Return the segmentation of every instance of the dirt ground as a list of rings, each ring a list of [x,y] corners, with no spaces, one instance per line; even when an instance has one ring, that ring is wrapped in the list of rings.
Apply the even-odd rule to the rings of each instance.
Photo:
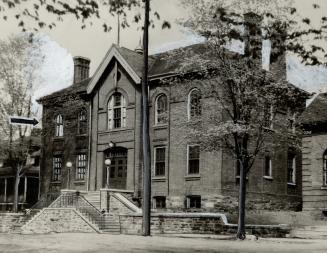
[[[327,252],[327,241],[323,240],[277,239],[266,239],[238,241],[224,239],[219,237],[213,238],[195,238],[191,236],[187,238],[167,236],[156,236],[148,237],[120,235],[96,234],[58,234],[36,235],[0,234],[0,252],[8,252],[12,253],[25,252],[35,253],[42,252],[52,252],[69,253],[74,252],[78,253],[87,252],[93,253],[98,252],[130,252],[141,253],[145,252],[162,253],[172,253],[170,252],[185,253],[193,252],[200,253],[209,253],[218,252],[225,253],[248,252],[258,252],[262,253],[271,252],[285,253],[289,252],[304,253]]]

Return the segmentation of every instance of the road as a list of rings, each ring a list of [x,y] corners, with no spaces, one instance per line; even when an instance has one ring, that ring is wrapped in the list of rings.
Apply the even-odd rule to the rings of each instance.
[[[25,252],[32,253],[44,252],[59,253],[82,253],[86,252],[91,253],[106,252],[119,253],[124,252],[143,253],[147,252],[156,253],[188,253],[192,252],[201,253],[209,253],[220,252],[218,253],[257,252],[264,253],[269,252],[288,253],[286,252],[306,253],[327,252],[327,242],[323,240],[277,239],[265,239],[240,241],[202,238],[189,238],[158,236],[148,237],[121,235],[95,234],[60,234],[32,235],[0,234],[0,252],[11,253]]]

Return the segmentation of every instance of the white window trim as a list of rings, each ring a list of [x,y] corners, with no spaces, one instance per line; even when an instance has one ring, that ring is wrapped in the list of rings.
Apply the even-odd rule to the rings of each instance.
[[[153,162],[153,173],[154,177],[166,177],[167,170],[166,167],[166,157],[167,153],[166,155],[167,151],[166,153],[167,149],[166,146],[162,145],[160,146],[158,146],[154,147]],[[156,175],[156,150],[159,148],[165,148],[165,171],[164,175]]]
[[[266,171],[266,166],[265,168],[266,164],[266,161],[264,161],[264,176],[262,176],[266,179],[273,179],[272,174],[273,169],[272,164],[272,160],[270,156],[265,156],[265,160],[267,158],[269,158],[269,175],[265,175]]]
[[[64,135],[64,123],[63,116],[60,114],[58,114],[55,118],[55,137],[63,137]],[[60,120],[58,120],[59,118],[60,116]]]
[[[190,115],[191,111],[190,104],[191,100],[190,100],[192,92],[197,91],[201,93],[199,89],[198,88],[194,88],[192,89],[191,89],[188,95],[187,109],[187,113],[188,121],[192,120],[191,119],[191,113]]]
[[[122,92],[118,92],[121,96],[121,106],[114,106],[115,101],[114,97],[115,93],[111,94],[111,95],[109,98],[107,105],[107,129],[110,130],[121,129],[126,128],[127,114],[126,103],[126,99]],[[115,128],[114,125],[114,109],[116,109],[119,108],[121,109],[121,127],[119,128]]]
[[[186,168],[187,166],[186,175],[189,176],[196,176],[200,175],[200,167],[201,163],[200,162],[201,153],[200,151],[199,158],[199,173],[195,174],[190,174],[189,171],[189,148],[192,147],[201,146],[198,144],[188,144],[187,147],[187,164]]]
[[[166,125],[168,122],[168,114],[167,115],[167,122],[163,123],[159,123],[158,120],[158,99],[163,96],[165,96],[167,100],[167,109],[166,107],[167,113],[168,113],[168,96],[164,93],[159,94],[156,98],[155,103],[155,126],[160,125]]]
[[[296,185],[296,157],[295,155],[292,159],[292,166],[293,170],[292,173],[293,171],[292,176],[292,180],[291,182],[287,182],[288,185]]]
[[[327,149],[323,155],[323,187],[327,187],[327,165],[326,167],[327,163],[326,165],[327,161]]]

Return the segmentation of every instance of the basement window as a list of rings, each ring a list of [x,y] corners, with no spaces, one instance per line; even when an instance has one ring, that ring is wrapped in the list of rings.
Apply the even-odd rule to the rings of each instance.
[[[191,196],[187,196],[186,201],[186,208],[190,209],[191,208],[201,208],[201,196],[195,195]]]
[[[154,200],[153,203],[153,208],[158,209],[162,209],[166,208],[166,197],[164,196],[156,196],[152,199]]]

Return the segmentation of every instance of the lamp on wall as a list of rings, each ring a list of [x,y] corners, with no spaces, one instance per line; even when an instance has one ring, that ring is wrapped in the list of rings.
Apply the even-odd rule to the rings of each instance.
[[[66,164],[67,169],[68,173],[67,185],[67,189],[71,188],[70,187],[70,171],[72,167],[72,162],[68,161]]]
[[[111,140],[108,144],[109,147],[112,148],[115,146],[115,142],[114,144]]]
[[[0,167],[1,169],[4,165],[4,164],[3,160],[0,160]]]
[[[106,177],[106,185],[109,190],[109,170],[111,163],[111,159],[107,158],[106,160],[105,158],[105,163],[107,172]]]

